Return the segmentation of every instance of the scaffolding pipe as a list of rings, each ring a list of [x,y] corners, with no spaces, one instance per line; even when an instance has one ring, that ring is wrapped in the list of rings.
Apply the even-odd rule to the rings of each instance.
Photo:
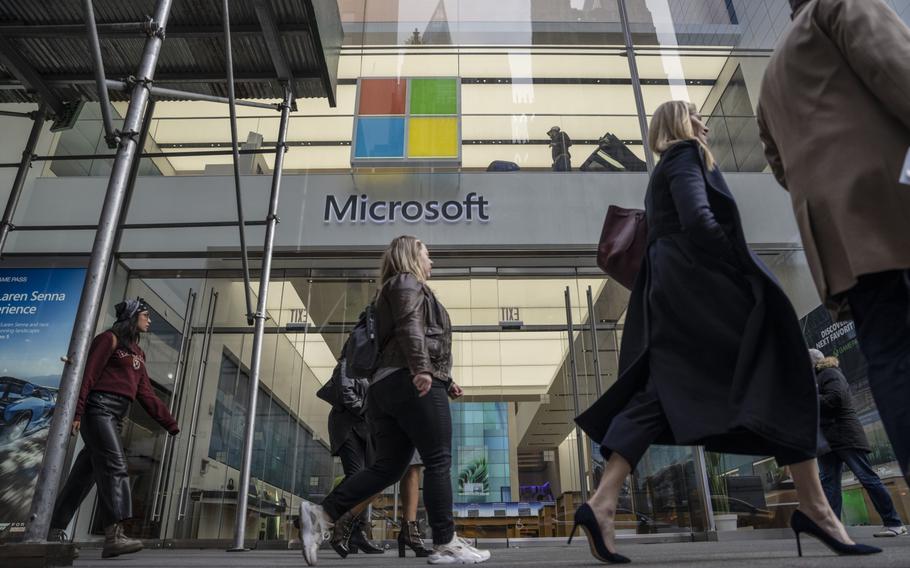
[[[258,393],[267,306],[275,233],[278,221],[277,213],[284,158],[287,148],[285,143],[288,127],[290,107],[293,101],[290,87],[285,83],[285,96],[281,108],[281,115],[273,174],[261,268],[257,310],[255,314],[255,324],[252,350],[247,413],[246,418],[244,444],[238,488],[233,546],[229,551],[243,551],[246,526],[246,512],[248,499]]]
[[[197,373],[196,386],[190,420],[189,433],[187,444],[187,453],[182,474],[181,489],[178,506],[177,521],[181,521],[185,515],[185,508],[189,493],[189,486],[192,462],[194,456],[197,434],[198,415],[201,402],[202,390],[208,362],[212,335],[214,327],[215,312],[219,294],[212,287],[210,294],[206,317],[205,332],[201,348],[199,368]]]
[[[159,158],[184,157],[217,156],[224,156],[233,154],[232,150],[202,150],[198,151],[178,152],[153,152],[138,154],[137,157],[142,159]],[[80,155],[42,156],[33,156],[32,162],[99,160],[103,159],[108,160],[113,158],[114,156],[106,154],[84,154]],[[265,154],[274,152],[272,148],[254,148],[252,149],[243,149],[239,150],[239,154]],[[19,162],[14,163],[0,163],[0,169],[5,168],[19,168]]]
[[[18,112],[14,111],[0,110],[0,116],[14,117],[23,118],[27,118],[34,119],[34,113],[30,112]]]
[[[119,142],[118,138],[119,134],[114,129],[109,96],[105,79],[105,74],[99,37],[93,9],[93,0],[84,0],[85,23],[91,52],[94,73],[99,97],[99,101],[106,141],[109,148],[115,148]]]
[[[34,152],[39,138],[43,129],[47,113],[47,108],[45,104],[41,104],[38,111],[33,115],[33,124],[21,159],[18,165],[18,170],[8,198],[7,204],[0,225],[0,258],[2,258],[8,236],[13,227],[12,220],[18,205],[28,173],[35,158]]]
[[[593,346],[593,363],[595,378],[595,386],[597,398],[601,397],[603,391],[602,387],[601,370],[599,358],[599,344],[597,338],[597,330],[595,313],[594,308],[592,287],[588,286],[586,294],[587,298],[588,313],[591,342]]]
[[[151,86],[149,89],[150,94],[159,98],[168,98],[175,99],[214,102],[225,104],[230,102],[228,98],[173,89]],[[275,110],[279,109],[281,105],[273,103],[263,103],[254,101],[240,100],[236,100],[236,105],[262,109]],[[121,81],[117,81],[108,79],[106,83],[109,88],[121,91],[127,91],[131,89],[130,84]]]
[[[565,300],[567,323],[567,328],[571,375],[573,390],[573,397],[575,416],[580,415],[580,406],[578,390],[578,382],[574,330],[571,301],[570,289],[567,285],[565,289]],[[575,428],[578,454],[577,458],[579,471],[580,490],[583,501],[587,501],[588,496],[586,479],[585,466],[584,439],[580,428],[576,423]]]
[[[652,172],[654,168],[654,158],[648,141],[648,127],[639,73],[629,24],[626,0],[617,0],[621,24],[623,31],[626,56],[628,61],[640,128],[648,172]]]
[[[248,325],[253,325],[254,321],[251,294],[251,285],[242,200],[242,190],[239,166],[240,157],[238,143],[236,103],[232,56],[232,46],[229,7],[229,0],[223,0],[223,15],[224,41],[227,76],[228,100],[233,158],[233,170],[234,176],[241,257],[245,296],[246,316]]]
[[[155,100],[150,98],[146,110],[140,130],[138,146],[138,154],[131,165],[124,202],[119,219],[113,247],[114,256],[118,253],[132,198],[141,162],[141,153],[144,149],[149,134],[151,123],[155,108]]]
[[[127,134],[120,140],[101,213],[71,338],[64,364],[55,411],[46,442],[46,451],[38,477],[24,538],[25,542],[38,543],[46,540],[54,504],[63,472],[66,452],[86,358],[101,306],[106,276],[105,271],[110,264],[113,244],[132,163],[138,153],[136,140]],[[123,128],[126,133],[138,131],[149,96],[147,85],[153,80],[172,0],[157,0],[154,19],[160,30],[148,36],[136,76],[140,79],[134,84]]]

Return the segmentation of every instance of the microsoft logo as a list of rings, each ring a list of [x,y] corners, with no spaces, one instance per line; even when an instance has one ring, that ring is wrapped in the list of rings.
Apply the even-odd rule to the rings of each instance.
[[[458,79],[454,77],[436,78],[359,78],[352,144],[351,163],[353,167],[426,167],[459,166],[461,161],[460,110],[460,92]]]

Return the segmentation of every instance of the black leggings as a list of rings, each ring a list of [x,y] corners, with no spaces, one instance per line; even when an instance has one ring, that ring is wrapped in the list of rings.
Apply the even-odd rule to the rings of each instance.
[[[321,505],[334,521],[359,503],[398,481],[409,466],[415,447],[420,453],[426,468],[424,475],[424,502],[435,545],[451,542],[454,534],[453,503],[451,480],[451,415],[445,383],[435,380],[428,394],[420,398],[408,370],[404,369],[373,384],[368,391],[368,421],[372,429],[376,455],[373,463],[359,473],[345,478],[334,491],[327,496]]]
[[[97,485],[103,525],[107,526],[132,518],[131,497],[126,459],[120,440],[124,418],[129,411],[131,400],[122,396],[93,390],[88,396],[80,428],[81,435],[85,445],[75,460],[64,487],[57,499],[50,528],[66,529],[77,510],[94,485]]]

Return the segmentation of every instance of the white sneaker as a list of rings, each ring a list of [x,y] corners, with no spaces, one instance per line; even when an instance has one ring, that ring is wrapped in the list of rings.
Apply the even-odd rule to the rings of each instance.
[[[902,526],[888,527],[883,527],[883,530],[874,534],[875,537],[892,537],[903,536],[908,535],[908,530],[905,526],[901,525]]]
[[[449,544],[441,545],[434,545],[433,551],[428,558],[428,564],[478,564],[489,560],[491,556],[490,552],[486,550],[481,550],[474,547],[466,540],[457,536],[457,533]]]
[[[313,503],[303,500],[300,505],[300,538],[302,546],[302,553],[308,566],[315,566],[317,562],[317,551],[321,544],[330,538],[330,531],[332,524],[326,520],[326,516],[322,507]]]

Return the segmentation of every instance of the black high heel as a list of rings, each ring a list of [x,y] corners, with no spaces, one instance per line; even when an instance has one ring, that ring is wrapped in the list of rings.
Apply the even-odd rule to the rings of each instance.
[[[577,529],[581,527],[586,534],[592,555],[599,560],[606,563],[623,564],[632,562],[629,558],[619,554],[610,552],[607,548],[601,532],[599,524],[593,511],[589,505],[585,503],[576,510],[574,520],[574,525],[567,544],[571,544]]]
[[[868,555],[882,552],[882,549],[872,546],[861,544],[857,544],[849,545],[838,540],[826,532],[807,516],[799,510],[795,510],[791,517],[790,523],[796,537],[799,557],[802,553],[800,539],[800,533],[804,532],[818,539],[832,551],[839,555]]]

